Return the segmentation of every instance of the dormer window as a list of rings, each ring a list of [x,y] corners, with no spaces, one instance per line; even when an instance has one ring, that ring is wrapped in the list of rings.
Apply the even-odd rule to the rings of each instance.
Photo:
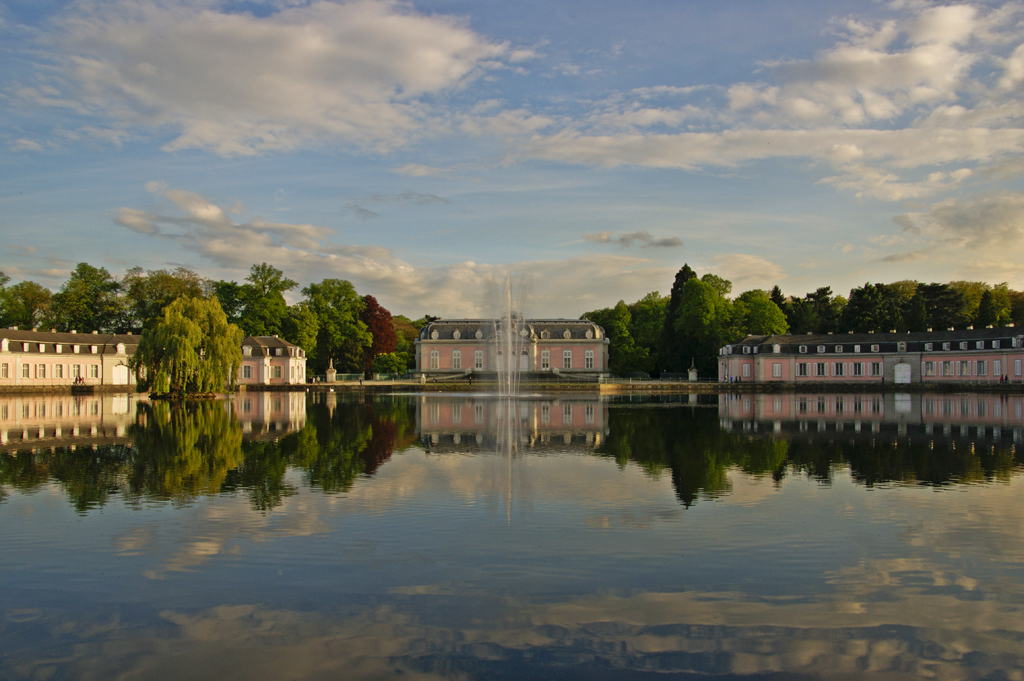
[[[861,351],[861,347],[859,344],[855,344],[857,345],[854,345],[854,352],[856,353],[860,353]]]
[[[45,352],[45,344],[39,342],[38,347],[38,352],[43,353]]]
[[[122,343],[118,343],[116,349],[117,354],[125,354],[125,345]]]
[[[56,344],[55,347],[55,352],[58,353],[62,353],[62,345],[60,344]]]
[[[29,346],[30,344],[26,342],[27,343],[22,343],[22,348],[23,352],[28,352],[29,350]]]
[[[976,349],[984,349],[984,341],[977,341],[976,344]]]
[[[799,348],[799,353],[803,354],[807,354],[808,349],[806,345],[800,345]]]
[[[247,345],[246,345],[242,347],[243,356],[251,356],[252,352],[252,347]]]
[[[871,347],[871,352],[879,352],[879,345],[877,344],[872,344]]]
[[[993,340],[992,343],[992,348],[995,349],[999,349],[1000,347],[1000,340]]]
[[[842,353],[843,351],[843,346],[841,345],[836,345],[835,348],[835,352],[838,353]]]
[[[962,341],[959,346],[961,350],[967,350],[968,348],[968,342],[964,341]]]
[[[897,345],[897,351],[900,352],[906,352],[907,346],[906,342],[898,342]]]
[[[73,345],[73,353],[75,354],[79,354],[80,352],[80,346],[78,345]]]
[[[772,348],[772,352],[775,354],[780,354],[781,352],[781,345],[779,344],[773,344]]]
[[[823,345],[818,345],[817,348],[817,353],[825,353],[826,349],[827,348]]]
[[[743,349],[744,354],[750,354],[751,350],[750,346],[744,346]]]
[[[942,345],[942,349],[946,351],[950,350],[952,345],[948,342],[944,342]]]
[[[925,343],[925,347],[924,345],[926,351],[932,351],[933,349],[933,343]]]
[[[93,354],[97,354],[98,352],[98,346],[94,345],[93,345],[91,346],[90,346],[92,355]]]

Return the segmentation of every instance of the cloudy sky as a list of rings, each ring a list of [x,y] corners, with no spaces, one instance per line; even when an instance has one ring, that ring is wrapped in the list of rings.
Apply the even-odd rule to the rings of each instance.
[[[119,275],[129,267],[191,267],[206,276],[242,280],[252,262],[270,262],[303,284],[329,277],[345,278],[398,314],[459,316],[485,313],[487,291],[508,269],[522,277],[529,315],[567,316],[669,288],[682,263],[732,279],[735,292],[778,284],[790,295],[829,285],[842,294],[867,281],[972,279],[1024,288],[1024,193],[1024,4],[1008,3],[940,4],[920,1],[706,0],[516,0],[318,1],[282,0],[0,0],[0,269],[57,288],[77,261],[104,267]]]

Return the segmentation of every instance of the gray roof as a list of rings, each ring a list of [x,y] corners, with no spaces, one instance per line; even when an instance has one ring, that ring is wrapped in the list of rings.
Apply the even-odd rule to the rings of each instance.
[[[853,352],[853,345],[879,345],[879,352],[897,352],[899,343],[906,343],[906,352],[926,351],[925,343],[933,343],[933,350],[941,349],[941,343],[951,342],[951,350],[959,350],[958,343],[963,342],[971,343],[969,349],[975,350],[977,341],[985,341],[987,348],[991,349],[993,340],[1007,341],[1000,344],[1000,350],[1012,347],[1010,340],[1024,336],[1024,327],[995,327],[987,328],[921,332],[851,333],[750,336],[729,345],[735,349],[746,346],[759,348],[758,352],[770,352],[773,345],[778,344],[782,353],[797,353],[800,346],[807,346],[808,352],[816,354],[818,346],[825,346],[825,353],[836,353],[836,346],[842,346],[841,352]]]
[[[98,346],[98,354],[115,353],[117,344],[124,344],[126,354],[134,354],[141,336],[128,334],[80,333],[43,331],[11,329],[0,329],[0,339],[8,339],[10,351],[25,352],[22,348],[13,346],[17,343],[29,343],[27,352],[38,353],[40,344],[44,344],[43,353],[56,353],[55,345],[70,346],[74,345],[87,346]]]
[[[588,330],[593,338],[601,339],[605,337],[603,328],[589,320],[571,319],[514,319],[513,324],[517,330],[528,330],[527,337],[533,339],[549,338],[554,339],[564,338],[565,331],[569,331],[570,339],[579,340],[586,339]],[[458,330],[460,340],[475,340],[478,331],[482,340],[493,339],[500,324],[499,319],[454,319],[450,320],[437,320],[424,325],[419,332],[419,340],[433,339],[433,333],[437,333],[437,340],[455,340],[455,334]]]

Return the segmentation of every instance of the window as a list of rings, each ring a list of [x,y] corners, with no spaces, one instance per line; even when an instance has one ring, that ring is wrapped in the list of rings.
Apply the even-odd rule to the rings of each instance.
[[[971,376],[970,367],[970,361],[959,361],[958,364],[958,375],[963,376]]]
[[[572,404],[567,403],[563,405],[563,413],[562,418],[563,424],[571,424],[573,419],[573,409]]]
[[[841,345],[836,345],[835,348],[835,352],[838,353],[842,353],[843,351],[843,346]]]
[[[815,367],[814,372],[815,376],[827,376],[827,365],[824,363],[817,363],[813,366]]]
[[[933,343],[925,343],[924,347],[926,351],[933,351]]]
[[[58,364],[54,366],[53,378],[62,379],[64,378],[64,365]]]
[[[871,347],[871,352],[879,352],[879,345],[877,344],[872,344]]]
[[[572,351],[568,349],[563,351],[563,369],[572,369]]]
[[[833,363],[833,375],[838,377],[845,376],[845,363]]]
[[[984,360],[980,360],[975,362],[975,376],[987,376],[987,362]]]
[[[819,353],[823,353],[827,350],[826,349],[824,345],[818,345],[817,348],[817,352]]]
[[[805,377],[809,375],[809,365],[806,363],[798,363],[797,366],[797,375],[801,377]]]
[[[98,350],[98,346],[94,345],[93,345],[91,346],[90,346],[92,355],[93,354],[97,354]]]
[[[38,379],[46,379],[46,364],[37,364],[35,370],[35,377]]]
[[[751,350],[750,346],[743,346],[743,350],[744,354],[750,354]]]
[[[544,403],[540,405],[540,419],[542,424],[550,424],[550,403]]]
[[[462,369],[461,356],[461,350],[452,350],[452,369]]]
[[[861,351],[861,345],[857,344],[855,345],[854,346],[854,352],[856,353],[860,353]]]
[[[941,376],[953,376],[953,362],[949,361],[945,361],[941,363]]]
[[[22,378],[30,378],[30,365],[28,364],[23,364],[22,367]]]
[[[585,423],[589,424],[593,424],[595,420],[595,409],[593,404],[585,404]]]
[[[62,345],[60,344],[56,344],[55,347],[55,352],[58,353],[62,353]]]
[[[902,341],[897,343],[897,351],[900,352],[906,352],[907,348],[906,342],[902,342]]]
[[[882,376],[882,362],[872,362],[870,366],[871,366],[871,376],[877,377]]]
[[[782,364],[778,362],[774,362],[772,368],[772,374],[774,378],[781,378],[782,374]]]
[[[1000,347],[1000,340],[993,340],[992,343],[992,348],[995,349],[999,349]]]
[[[984,341],[977,341],[976,344],[976,349],[984,349]]]
[[[543,350],[541,353],[541,369],[550,369],[550,350]]]
[[[80,346],[78,345],[73,345],[73,353],[75,354],[79,354],[80,352]]]
[[[89,377],[94,379],[99,378],[99,365],[95,364],[91,364],[93,365],[89,365]]]
[[[475,350],[474,353],[474,369],[483,369],[483,350]]]
[[[932,361],[922,362],[922,370],[925,376],[934,376],[936,369],[936,363]]]
[[[242,379],[252,379],[252,365],[243,365],[242,370]]]
[[[781,345],[779,344],[773,344],[772,349],[773,354],[780,354],[781,352]]]
[[[251,356],[252,350],[251,346],[245,345],[242,347],[243,356]]]
[[[594,369],[594,350],[585,350],[585,369]]]
[[[993,376],[1001,376],[1002,374],[1001,360],[993,360]]]
[[[9,378],[9,364],[5,362],[5,363],[0,364],[0,378],[6,379]]]
[[[799,351],[802,355],[807,353],[807,346],[805,345],[800,345],[799,347]]]
[[[951,349],[951,344],[948,342],[944,342],[942,346],[943,350],[947,351]]]
[[[742,377],[747,378],[751,377],[751,365],[744,363],[741,368]]]
[[[270,379],[282,379],[282,366],[270,366]]]
[[[964,341],[960,342],[959,347],[962,350],[967,350],[968,348],[968,342]]]
[[[71,378],[76,379],[82,377],[81,365],[75,364],[77,365],[71,365]]]
[[[1014,376],[1021,376],[1022,372],[1022,363],[1021,359],[1014,359]]]
[[[439,351],[435,349],[430,351],[429,360],[429,368],[435,370],[439,368]]]

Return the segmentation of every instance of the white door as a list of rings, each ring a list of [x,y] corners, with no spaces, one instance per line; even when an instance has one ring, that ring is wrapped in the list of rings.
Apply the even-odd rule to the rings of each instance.
[[[127,366],[123,365],[114,365],[112,373],[112,385],[128,385],[129,381],[129,371]]]
[[[894,365],[894,382],[897,384],[907,384],[911,383],[911,365],[908,363],[898,363]]]

